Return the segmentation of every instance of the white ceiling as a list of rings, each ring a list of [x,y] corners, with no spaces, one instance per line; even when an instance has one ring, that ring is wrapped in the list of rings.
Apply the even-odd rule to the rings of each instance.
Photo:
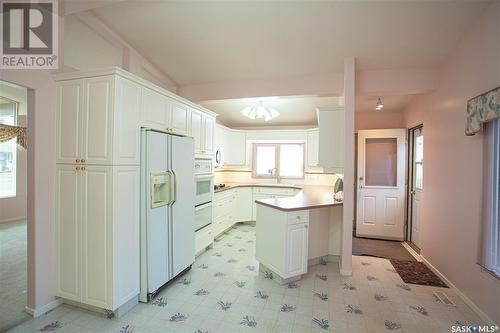
[[[359,69],[426,68],[439,66],[462,35],[486,5],[486,1],[402,1],[232,1],[124,1],[92,10],[96,15],[180,85],[200,83],[252,79],[265,79],[342,72],[344,57],[356,56]]]
[[[301,96],[293,97],[289,96],[271,99],[265,98],[261,99],[264,106],[275,108],[281,115],[267,123],[261,119],[252,120],[242,115],[241,111],[244,107],[258,104],[259,98],[250,98],[201,102],[200,104],[210,110],[219,114],[218,121],[227,126],[234,127],[295,126],[313,127],[317,125],[316,107],[331,107],[338,106],[342,103],[339,97],[318,97],[314,96],[300,97]]]

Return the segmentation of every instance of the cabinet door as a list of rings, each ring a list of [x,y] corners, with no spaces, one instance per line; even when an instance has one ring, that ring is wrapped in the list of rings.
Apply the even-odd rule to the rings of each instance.
[[[106,309],[111,309],[112,305],[112,271],[113,267],[112,254],[113,237],[112,236],[112,167],[102,166],[86,166],[85,170],[81,171],[82,179],[82,198],[81,231],[82,253],[82,302],[91,305]]]
[[[205,154],[213,154],[214,152],[214,135],[215,119],[211,117],[205,116],[203,116],[204,120],[203,132],[203,136],[202,153]]]
[[[82,137],[82,157],[87,164],[93,164],[108,165],[112,164],[112,151],[113,119],[113,96],[114,91],[113,87],[114,83],[112,77],[108,76],[104,77],[98,77],[85,80],[85,92],[84,113]]]
[[[252,221],[252,207],[253,209],[252,201],[252,197],[253,197],[251,188],[241,188],[236,190],[235,206],[235,222],[239,222]]]
[[[244,132],[236,131],[229,130],[227,134],[227,140],[228,144],[225,150],[225,164],[230,165],[246,165],[246,137]]]
[[[191,134],[194,139],[195,145],[195,153],[201,153],[202,149],[202,127],[203,115],[199,112],[193,110],[191,113]]]
[[[319,132],[318,130],[314,130],[312,131],[308,131],[307,134],[307,165],[310,166],[316,166],[318,165],[319,143]]]
[[[297,224],[287,225],[286,249],[286,258],[287,262],[286,269],[286,278],[307,273],[308,251],[308,223],[304,223],[302,224]]]
[[[190,111],[189,107],[185,105],[178,102],[174,101],[172,105],[171,112],[171,116],[170,127],[174,133],[184,135],[188,135],[188,131],[189,117]]]
[[[77,159],[82,159],[81,144],[82,146],[81,137],[83,116],[84,86],[83,79],[76,81],[66,81],[58,84],[57,89],[57,104],[56,127],[56,163],[75,163]]]
[[[80,237],[80,211],[80,188],[81,184],[79,171],[76,170],[74,165],[57,165],[56,170],[56,258],[56,295],[62,297],[76,301],[81,301]]]
[[[114,133],[113,164],[139,165],[140,161],[140,147],[141,91],[141,87],[136,83],[119,77],[116,82],[116,92],[114,120]]]
[[[256,220],[256,209],[257,205],[254,200],[267,199],[273,198],[273,195],[269,194],[267,194],[255,193],[254,191],[252,201],[252,220]]]
[[[169,127],[169,123],[171,104],[169,99],[165,96],[151,89],[142,86],[142,101],[141,106],[142,122],[142,126],[163,131],[167,130]]]
[[[318,112],[319,128],[319,165],[324,168],[324,172],[342,172],[344,166],[345,140],[345,129],[344,110],[340,108],[336,108],[334,109],[321,110]]]

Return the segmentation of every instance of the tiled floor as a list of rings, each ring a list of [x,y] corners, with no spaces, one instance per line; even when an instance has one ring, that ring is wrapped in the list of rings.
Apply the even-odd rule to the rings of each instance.
[[[4,331],[8,328],[13,327],[30,318],[24,311],[26,304],[27,274],[27,235],[26,220],[12,222],[0,223],[0,295],[1,299],[0,306],[0,332]]]
[[[102,317],[66,306],[62,306],[42,317],[23,324],[11,332],[32,332],[36,331],[137,333],[142,332],[187,332],[191,333],[214,332],[360,332],[449,332],[452,324],[480,323],[479,318],[449,289],[410,285],[405,285],[393,269],[389,260],[369,257],[353,257],[353,277],[340,277],[338,264],[332,263],[310,267],[308,275],[294,285],[280,286],[263,274],[259,275],[255,257],[255,228],[248,225],[239,225],[216,243],[214,248],[198,257],[190,272],[160,293],[151,304],[140,304],[122,318],[109,320]],[[439,289],[445,291],[455,303],[456,307],[443,304],[434,298],[432,292]]]

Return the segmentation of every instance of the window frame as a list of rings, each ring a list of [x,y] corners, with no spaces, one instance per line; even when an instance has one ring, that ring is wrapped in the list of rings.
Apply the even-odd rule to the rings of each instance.
[[[306,143],[301,141],[292,141],[288,142],[256,142],[252,143],[252,178],[263,179],[278,179],[279,176],[281,180],[282,179],[296,179],[298,180],[305,179],[306,167]],[[302,176],[298,177],[280,176],[280,170],[281,170],[280,166],[281,146],[284,145],[298,145],[302,146],[302,152],[303,156],[302,163]],[[257,146],[271,146],[275,147],[275,167],[277,170],[275,175],[261,175],[257,174]]]
[[[13,192],[10,193],[6,195],[1,195],[0,193],[0,199],[15,198],[17,195],[17,160],[18,156],[17,137],[12,139],[11,139],[13,147],[13,159],[12,157],[13,165],[12,171],[13,181]],[[18,122],[19,102],[3,97],[2,96],[3,99],[11,101],[13,105],[13,109],[14,126],[17,126]]]
[[[483,211],[481,237],[481,243],[482,243],[478,265],[498,280],[500,280],[500,255],[498,251],[500,248],[499,242],[500,218],[500,185],[497,184],[500,179],[500,143],[495,139],[500,138],[500,118],[486,125],[487,126],[493,126],[496,128],[485,128],[486,133],[484,143],[485,162],[488,163],[484,166],[483,191]]]

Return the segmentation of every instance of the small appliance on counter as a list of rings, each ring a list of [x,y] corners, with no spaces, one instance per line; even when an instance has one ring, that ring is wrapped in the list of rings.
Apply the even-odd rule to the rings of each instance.
[[[334,186],[334,200],[338,202],[342,202],[343,200],[343,182],[342,178],[337,178],[337,179]]]
[[[216,191],[222,189],[226,187],[226,184],[220,183],[222,184],[214,185],[214,191]]]

